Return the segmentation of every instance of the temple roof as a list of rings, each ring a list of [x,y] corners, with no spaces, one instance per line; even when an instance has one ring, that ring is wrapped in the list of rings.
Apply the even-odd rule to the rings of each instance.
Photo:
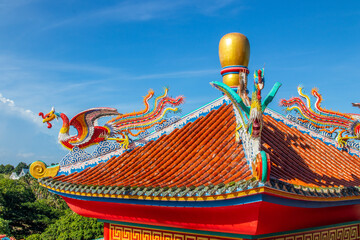
[[[131,151],[125,153],[118,157],[114,157],[105,163],[101,163],[95,167],[86,169],[84,171],[66,176],[54,177],[55,180],[78,184],[91,185],[120,186],[169,187],[196,186],[213,184],[214,185],[251,178],[251,173],[244,157],[242,146],[234,141],[235,129],[235,120],[231,105],[224,105],[219,109],[213,111],[205,117],[202,117],[180,129],[177,129],[168,135],[164,135],[155,141],[151,141],[143,147],[138,147]]]
[[[360,175],[360,158],[325,142],[324,141],[279,120],[269,114],[269,109],[264,117],[264,127],[262,133],[262,142],[263,148],[270,156],[271,162],[270,181],[263,184],[252,177],[251,167],[245,156],[242,143],[235,140],[235,118],[232,105],[224,103],[219,109],[215,109],[182,127],[162,136],[156,140],[135,148],[96,166],[87,168],[83,171],[51,178],[42,178],[39,183],[54,191],[70,194],[103,197],[138,196],[181,197],[222,195],[262,187],[298,195],[322,198],[359,195]]]

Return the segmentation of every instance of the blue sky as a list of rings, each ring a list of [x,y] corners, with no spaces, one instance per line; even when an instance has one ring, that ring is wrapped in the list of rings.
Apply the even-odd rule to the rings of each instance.
[[[54,122],[52,129],[47,129],[38,116],[38,112],[48,113],[52,106],[71,117],[77,113],[88,108],[104,106],[117,108],[122,113],[142,109],[142,98],[151,87],[160,95],[163,86],[169,86],[171,96],[184,95],[186,99],[182,114],[187,113],[220,96],[220,92],[210,86],[209,81],[221,80],[218,52],[218,44],[221,37],[230,32],[241,32],[249,38],[251,47],[250,71],[266,66],[266,94],[276,80],[284,84],[270,107],[280,110],[277,104],[280,98],[287,98],[297,95],[296,88],[301,83],[307,92],[317,86],[325,99],[323,106],[344,112],[360,113],[359,109],[351,108],[351,102],[360,102],[360,79],[358,71],[360,67],[360,1],[264,1],[254,0],[242,1],[218,0],[198,1],[194,0],[172,1],[165,0],[145,1],[86,1],[0,0],[0,164],[8,163],[15,164],[21,161],[30,163],[38,159],[50,163],[59,161],[68,152],[57,143],[57,135],[62,122]]]

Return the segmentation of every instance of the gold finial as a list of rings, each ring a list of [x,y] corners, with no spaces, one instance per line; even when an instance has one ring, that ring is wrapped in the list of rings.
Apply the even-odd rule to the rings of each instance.
[[[30,166],[30,175],[37,179],[45,177],[55,177],[57,174],[59,170],[60,166],[56,166],[47,168],[45,164],[41,161],[34,161]]]
[[[235,87],[239,86],[239,72],[244,72],[248,75],[248,71],[247,69],[249,61],[250,55],[250,45],[248,40],[246,36],[240,33],[229,33],[222,37],[219,44],[219,55],[220,61],[222,68],[221,74],[223,75],[223,82],[231,87]]]

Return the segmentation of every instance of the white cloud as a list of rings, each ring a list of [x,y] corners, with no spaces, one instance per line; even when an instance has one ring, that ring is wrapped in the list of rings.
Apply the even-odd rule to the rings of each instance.
[[[29,120],[34,123],[40,126],[41,126],[41,121],[39,121],[39,117],[30,110],[28,109],[26,109],[16,106],[14,101],[5,97],[0,93],[0,103],[4,106],[5,106],[9,113],[16,114],[20,114],[20,116],[27,120]]]
[[[134,77],[130,77],[131,79],[138,80],[154,79],[173,78],[189,78],[207,75],[210,74],[214,74],[220,72],[216,69],[206,69],[202,70],[186,71],[171,72],[156,74],[152,74],[142,75]]]
[[[10,107],[15,107],[15,104],[13,100],[5,98],[5,96],[4,98],[0,92],[0,101],[5,104],[9,106]]]
[[[191,11],[205,15],[212,15],[219,10],[232,4],[235,0],[214,0],[203,2],[198,2],[190,0],[174,1],[163,0],[141,1],[133,1],[124,1],[115,5],[110,6],[90,11],[86,11],[72,17],[58,21],[44,28],[43,30],[51,29],[66,25],[89,22],[89,20],[96,20],[96,22],[109,20],[121,22],[140,22],[158,19],[170,18],[177,17],[182,14],[181,10],[189,9]]]
[[[31,152],[27,152],[29,153],[18,153],[17,156],[23,158],[27,158],[35,156],[35,154]]]

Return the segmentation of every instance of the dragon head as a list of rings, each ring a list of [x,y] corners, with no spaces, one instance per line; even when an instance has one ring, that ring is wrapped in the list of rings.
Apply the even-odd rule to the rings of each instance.
[[[265,83],[264,73],[264,69],[259,70],[255,71],[254,76],[254,90],[257,94],[256,96],[260,102],[261,100],[261,91],[263,90]]]
[[[39,114],[43,119],[43,123],[47,123],[48,126],[46,127],[51,128],[52,126],[51,121],[58,118],[59,116],[59,114],[55,112],[55,110],[53,106],[51,110],[51,111],[45,115],[41,112]]]
[[[248,124],[248,132],[251,125],[251,136],[255,138],[260,137],[262,129],[263,121],[262,111],[261,107],[261,103],[257,96],[257,92],[253,92],[250,109],[250,114]]]
[[[263,112],[262,108],[261,99],[261,92],[264,87],[265,82],[264,79],[264,69],[256,71],[255,70],[254,77],[254,90],[252,95],[250,109],[250,113],[248,125],[248,129],[247,130],[249,131],[251,125],[251,136],[255,138],[256,138],[260,137],[262,129],[263,121],[262,112]]]

